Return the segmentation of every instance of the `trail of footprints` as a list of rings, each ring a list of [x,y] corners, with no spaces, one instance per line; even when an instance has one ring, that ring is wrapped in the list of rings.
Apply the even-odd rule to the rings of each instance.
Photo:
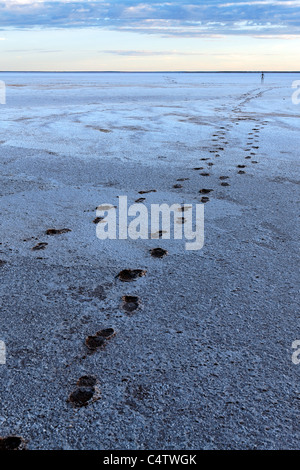
[[[260,132],[268,122],[263,120],[261,123],[255,121],[255,126],[248,133],[246,147],[244,150],[246,154],[244,158],[251,161],[251,164],[256,164],[260,162],[252,158],[256,156],[259,145]],[[212,136],[213,148],[208,151],[216,158],[220,158],[228,143],[226,135],[232,128],[233,124],[229,124],[226,126],[221,126]],[[200,158],[200,162],[208,167],[207,170],[216,164],[211,161],[211,156],[206,158]],[[230,183],[227,181],[230,177],[226,175],[219,176],[220,186],[225,187],[229,187]],[[247,165],[244,163],[237,164],[237,174],[241,175],[246,174]],[[209,177],[210,175],[209,171],[205,171],[206,169],[204,166],[200,166],[192,169],[195,171],[200,171],[200,176]],[[199,192],[202,195],[212,193],[213,189],[202,188]],[[209,202],[210,198],[207,196],[202,196],[200,200],[203,204]],[[182,185],[175,184],[172,188],[177,189],[182,188]],[[235,124],[239,124],[238,121],[243,118],[235,118]],[[184,181],[189,178],[181,178],[176,181]]]
[[[67,401],[75,407],[84,407],[100,399],[101,395],[97,380],[94,376],[86,375],[79,378],[74,389],[70,394]],[[96,333],[85,338],[85,345],[89,354],[104,349],[109,341],[117,334],[113,328],[106,328],[98,331]],[[253,159],[259,147],[259,142],[260,132],[268,122],[262,120],[262,123],[256,123],[248,134],[244,159],[250,161],[252,165],[259,162]],[[228,142],[225,135],[230,131],[232,125],[222,126],[212,135],[213,148],[209,152],[214,155],[215,159],[220,158]],[[122,302],[121,307],[127,316],[131,316],[140,308],[141,300],[138,296],[126,294],[122,296]],[[0,438],[0,450],[24,449],[25,443],[21,437],[15,436],[9,436],[4,438]],[[146,275],[146,271],[139,269],[124,269],[115,277],[120,281],[125,283],[132,282]],[[166,250],[159,247],[150,250],[150,254],[153,258],[162,259],[168,254]],[[199,190],[201,203],[207,203],[210,199],[208,195],[215,190],[211,188],[203,188]],[[45,235],[50,236],[65,234],[72,230],[66,228],[58,229],[47,229]],[[215,164],[211,159],[212,157],[200,158],[200,165],[205,165],[211,169]],[[229,175],[221,175],[219,179],[221,187],[229,187]],[[192,169],[200,172],[200,176],[205,177],[209,177],[210,173],[206,170],[205,166],[200,166]],[[34,251],[44,250],[48,246],[48,242],[39,242],[31,249]],[[178,179],[172,188],[179,189],[183,187],[182,183],[189,180],[188,176]],[[247,164],[241,163],[237,165],[237,174],[241,175],[246,173]],[[141,196],[156,191],[155,189],[138,191]],[[160,231],[150,238],[161,238],[164,231]],[[139,203],[145,202],[145,197],[140,197],[134,202]],[[184,223],[185,217],[179,217],[176,223]],[[96,224],[101,222],[101,218],[97,218],[92,221]],[[183,212],[189,209],[188,207],[183,207],[179,210]]]
[[[73,407],[78,408],[85,407],[93,403],[101,398],[101,394],[96,377],[89,375],[85,375],[78,380],[74,389],[70,394],[67,400]],[[85,338],[85,345],[88,351],[88,354],[92,354],[105,348],[109,340],[110,340],[117,334],[113,328],[107,328],[97,331],[96,333]],[[137,295],[130,295],[126,294],[121,297],[122,302],[121,307],[125,314],[130,317],[140,308],[141,300]],[[140,269],[124,269],[116,275],[116,278],[123,283],[133,282],[146,275],[147,271]],[[150,255],[154,258],[162,259],[168,254],[167,250],[159,247],[150,250]],[[140,193],[154,192],[155,190],[149,191],[141,191]],[[159,235],[162,235],[161,230]],[[85,355],[82,359],[85,359]]]

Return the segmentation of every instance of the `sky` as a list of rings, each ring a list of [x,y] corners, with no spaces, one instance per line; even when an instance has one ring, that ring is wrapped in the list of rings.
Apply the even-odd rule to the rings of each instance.
[[[191,0],[142,2],[133,0],[110,1],[99,0],[0,0],[0,71],[178,71],[269,71],[300,71],[300,0],[213,0],[195,1]]]

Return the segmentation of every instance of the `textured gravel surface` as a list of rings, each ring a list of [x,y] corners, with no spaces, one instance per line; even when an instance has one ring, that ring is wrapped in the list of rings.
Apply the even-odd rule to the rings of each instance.
[[[196,78],[172,75],[173,85],[163,76],[147,76],[139,87],[128,74],[111,85],[101,82],[98,88],[67,75],[57,79],[8,75],[8,105],[1,108],[0,155],[1,236],[0,251],[0,338],[6,345],[6,365],[0,365],[0,436],[21,436],[29,449],[299,449],[299,388],[300,366],[292,363],[292,342],[300,338],[299,313],[299,224],[298,109],[290,103],[290,78],[275,78],[263,87],[233,76],[236,83],[221,83],[220,76],[199,86]],[[185,251],[184,240],[99,240],[96,236],[96,206],[107,203],[117,205],[119,195],[127,195],[129,205],[142,196],[147,207],[152,203],[200,203],[203,196],[210,198],[205,205],[205,244],[201,251]],[[117,275],[126,269],[147,271],[131,282],[122,282]],[[161,259],[151,256],[150,250],[160,247],[168,251]],[[64,233],[46,234],[47,229],[70,229]],[[130,82],[127,87],[117,87],[124,79]],[[214,189],[202,195],[200,189]],[[155,188],[156,192],[138,194]]]

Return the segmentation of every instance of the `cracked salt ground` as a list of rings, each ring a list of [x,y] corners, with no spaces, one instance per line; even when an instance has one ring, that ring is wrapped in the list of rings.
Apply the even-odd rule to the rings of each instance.
[[[1,369],[7,376],[6,386],[1,391],[1,436],[22,435],[30,449],[52,449],[181,448],[239,449],[298,448],[297,407],[298,370],[290,363],[287,351],[290,340],[297,332],[296,305],[296,261],[295,196],[297,187],[294,176],[297,146],[292,143],[299,123],[291,106],[288,117],[282,118],[282,99],[277,108],[278,96],[290,91],[284,83],[286,75],[274,76],[280,86],[259,98],[253,88],[253,75],[230,75],[230,86],[227,76],[176,74],[180,87],[172,89],[172,97],[166,87],[160,88],[160,75],[141,75],[137,86],[121,87],[114,87],[108,81],[137,80],[130,75],[109,76],[105,87],[82,87],[71,95],[63,90],[64,116],[53,118],[53,95],[60,92],[51,89],[51,114],[47,115],[47,93],[42,92],[38,102],[30,84],[24,91],[37,105],[42,101],[45,115],[41,119],[39,106],[32,105],[38,117],[25,122],[5,121],[10,139],[0,150],[5,174],[19,175],[17,181],[8,176],[1,177],[1,194],[7,182],[9,194],[2,198],[3,210],[1,256],[9,262],[1,267],[1,307],[0,328],[13,334],[11,367]],[[172,240],[161,241],[172,255],[161,261],[151,258],[149,241],[124,240],[101,243],[89,235],[95,231],[90,215],[83,221],[83,211],[101,201],[115,202],[118,194],[127,194],[133,201],[138,188],[157,188],[157,195],[149,195],[149,201],[173,203],[173,196],[180,195],[179,204],[199,200],[199,175],[191,170],[211,146],[211,134],[224,123],[228,145],[215,164],[208,180],[216,195],[206,212],[207,239],[203,251],[186,253]],[[253,116],[273,115],[260,138],[260,165],[250,177],[240,178],[237,171]],[[50,240],[46,259],[40,264],[20,239],[20,233],[34,244],[33,234],[38,232],[46,219],[54,227],[68,227],[72,220],[72,235]],[[81,352],[87,334],[107,340],[105,324],[117,325],[118,337],[105,349],[88,350],[83,359]],[[149,272],[145,279],[126,284],[114,276],[125,267],[141,267]],[[163,113],[170,103],[183,107],[188,117],[184,123]],[[123,310],[123,294],[142,299],[142,306],[131,314]],[[257,237],[257,228],[262,221],[282,226],[283,236],[266,235],[264,226]],[[136,134],[123,127],[138,114],[148,132]],[[178,193],[171,189],[178,176],[187,176],[191,178]],[[221,191],[219,176],[229,173],[230,189]],[[43,183],[44,191],[24,181],[24,175]],[[96,377],[101,377],[101,400],[97,404]],[[84,127],[112,128],[111,134]],[[242,119],[239,127],[226,125],[230,120]],[[69,82],[81,83],[81,77],[66,76]],[[13,117],[22,113],[16,107],[8,109]],[[84,111],[81,103],[73,102],[87,98],[88,105]],[[245,88],[251,100],[242,105]],[[73,123],[75,111],[81,113],[80,122]],[[144,79],[158,84],[154,87],[144,85]],[[21,191],[23,208],[18,209],[18,198]],[[159,153],[167,155],[164,161],[156,160]],[[199,150],[199,134],[206,147]],[[26,366],[30,353],[34,367]],[[44,75],[30,80],[50,80]],[[86,84],[96,75],[85,75]],[[58,154],[49,159],[49,148]],[[197,115],[198,123],[187,120]],[[291,433],[291,421],[295,424],[295,433]],[[199,78],[208,85],[199,87]],[[54,250],[59,241],[62,249]],[[96,81],[106,80],[101,74]],[[286,201],[282,209],[282,193]]]

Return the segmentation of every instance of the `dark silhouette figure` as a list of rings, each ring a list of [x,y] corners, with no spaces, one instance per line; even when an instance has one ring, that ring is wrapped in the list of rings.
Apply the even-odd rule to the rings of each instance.
[[[261,82],[263,85],[264,81],[264,74],[262,71],[261,76]]]

